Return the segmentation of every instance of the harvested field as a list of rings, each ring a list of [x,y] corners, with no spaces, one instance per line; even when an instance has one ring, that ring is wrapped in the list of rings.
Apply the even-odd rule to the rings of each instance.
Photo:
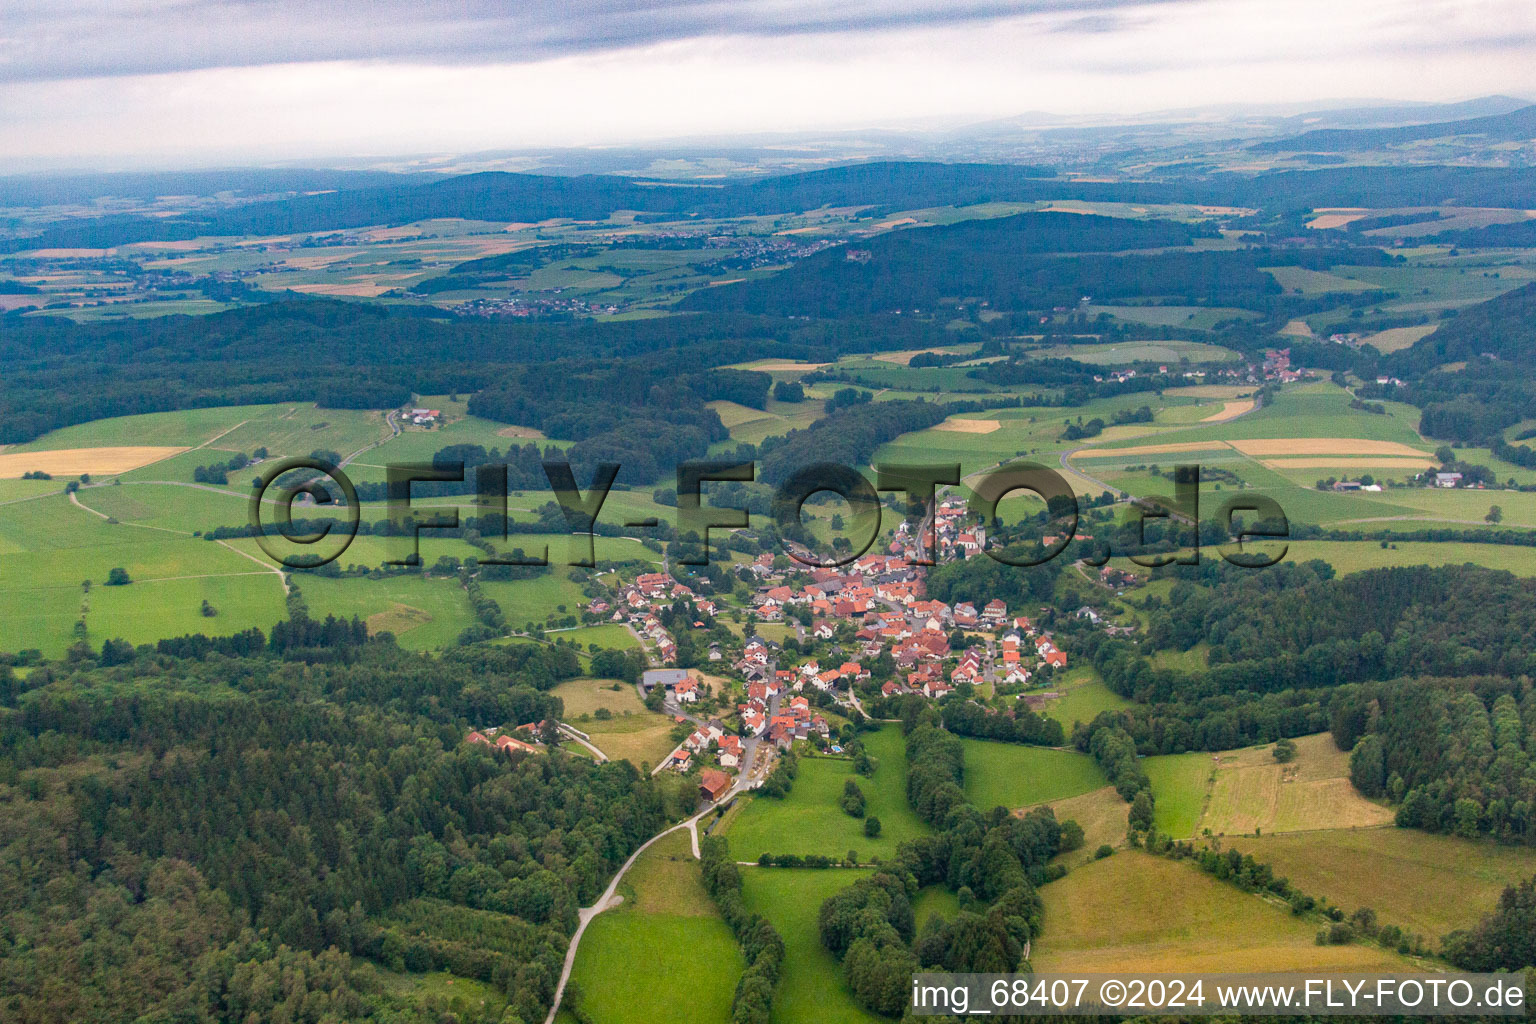
[[[375,613],[367,618],[366,623],[370,636],[383,632],[390,632],[398,636],[416,627],[432,621],[431,614],[419,608],[396,602],[388,610]]]
[[[1294,456],[1317,455],[1343,456],[1384,455],[1408,458],[1424,458],[1426,453],[1401,443],[1353,438],[1278,438],[1236,440],[1224,443],[1248,456]]]
[[[765,363],[748,365],[749,369],[765,372],[777,372],[812,371],[831,364],[826,362],[769,362]]]
[[[1504,886],[1515,885],[1536,873],[1536,852],[1527,847],[1510,847],[1388,826],[1374,829],[1339,830],[1231,840],[1230,846],[1270,865],[1309,895],[1333,901],[1348,912],[1364,906],[1376,909],[1382,921],[1434,938],[1458,928],[1469,928],[1494,907]]]
[[[545,439],[546,435],[541,431],[535,428],[520,426],[509,426],[496,431],[497,436],[520,439]]]
[[[879,353],[872,357],[877,360],[905,365],[909,365],[912,358],[917,355],[926,353],[939,354],[953,354],[954,348],[931,347],[920,349]]]
[[[1334,456],[1330,457],[1308,457],[1289,459],[1262,459],[1259,463],[1267,468],[1280,470],[1308,468],[1338,468],[1343,469],[1376,468],[1411,471],[1433,468],[1439,465],[1437,461],[1427,456],[1410,459],[1404,458]]]
[[[1315,336],[1306,320],[1296,319],[1288,322],[1278,333],[1284,336],[1310,338]]]
[[[1123,458],[1128,456],[1162,454],[1206,450],[1216,450],[1229,447],[1228,443],[1223,441],[1194,441],[1136,446],[1113,449],[1090,449],[1077,452],[1072,458]]]
[[[1137,973],[1223,971],[1358,971],[1411,969],[1409,962],[1372,945],[1317,946],[1314,923],[1295,918],[1288,910],[1205,875],[1191,864],[1154,857],[1141,851],[1124,850],[1106,859],[1084,865],[1039,890],[1045,906],[1043,927],[1032,958],[1034,968],[1041,973],[1133,971]]]
[[[1435,330],[1439,325],[1434,323],[1421,325],[1388,329],[1363,338],[1361,343],[1370,345],[1383,354],[1387,354],[1411,347],[1415,343]]]
[[[1232,400],[1253,394],[1253,387],[1208,384],[1179,387],[1166,389],[1163,393],[1167,397],[1211,398],[1225,400]]]
[[[1203,418],[1200,422],[1223,422],[1234,418],[1252,410],[1255,404],[1253,398],[1243,400],[1225,401],[1221,410]]]
[[[1394,816],[1390,808],[1367,801],[1348,781],[1348,753],[1337,750],[1329,733],[1298,738],[1296,760],[1288,765],[1274,761],[1271,746],[1252,747],[1221,754],[1202,825],[1217,834],[1248,834],[1260,830],[1266,834],[1312,830],[1362,827],[1392,823]]]
[[[1358,208],[1354,209],[1342,209],[1323,213],[1306,224],[1308,228],[1319,230],[1337,229],[1366,216],[1370,211],[1366,209]]]
[[[0,455],[0,478],[18,478],[29,472],[40,471],[62,477],[70,477],[82,474],[107,475],[133,470],[187,451],[186,447],[130,446],[120,446],[29,452]]]
[[[933,429],[943,431],[972,434],[988,434],[1000,429],[1001,423],[997,420],[963,419],[952,417],[936,425]]]

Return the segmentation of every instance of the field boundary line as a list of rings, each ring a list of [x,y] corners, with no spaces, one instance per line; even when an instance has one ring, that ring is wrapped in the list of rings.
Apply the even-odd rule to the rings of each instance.
[[[283,588],[285,596],[292,591],[286,574],[274,565],[270,565],[254,555],[235,547],[222,539],[216,539],[216,543],[258,564],[266,571],[277,575]]]

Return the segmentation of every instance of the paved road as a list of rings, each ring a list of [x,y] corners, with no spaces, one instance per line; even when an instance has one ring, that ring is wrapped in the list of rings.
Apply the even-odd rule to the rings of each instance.
[[[342,460],[338,468],[344,468],[361,455],[399,436],[403,432],[396,418],[398,414],[396,410],[390,410],[385,415],[386,422],[392,432],[389,437],[383,437],[351,453]]]
[[[616,897],[617,889],[624,875],[647,848],[663,837],[681,829],[689,830],[695,857],[700,855],[696,825],[699,821],[727,804],[748,786],[748,777],[744,772],[730,791],[718,802],[710,805],[684,821],[663,830],[640,846],[617,871],[607,888],[590,907],[580,909],[578,913],[578,927],[572,937],[564,962],[563,968],[545,1024],[554,1024],[575,960],[581,938],[592,919],[621,902]]]
[[[580,745],[594,754],[599,764],[606,763],[609,759],[605,753],[588,740],[577,734],[575,729],[562,722],[557,724],[560,733],[567,739]]]

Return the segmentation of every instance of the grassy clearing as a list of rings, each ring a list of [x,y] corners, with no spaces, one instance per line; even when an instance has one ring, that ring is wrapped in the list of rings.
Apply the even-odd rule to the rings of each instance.
[[[1107,780],[1092,758],[1080,752],[973,739],[962,739],[965,749],[965,792],[972,802],[984,809],[1000,806],[1018,808],[1079,795],[1103,787]]]
[[[1154,800],[1154,823],[1159,830],[1178,838],[1188,838],[1198,832],[1207,800],[1214,763],[1211,755],[1201,752],[1144,758],[1142,765],[1151,781]]]
[[[1369,344],[1383,354],[1388,354],[1410,347],[1419,340],[1433,332],[1438,325],[1433,323],[1421,325],[1388,329],[1369,335],[1363,339],[1363,344]]]
[[[1043,711],[1046,715],[1061,722],[1069,732],[1077,722],[1089,723],[1102,712],[1130,707],[1133,702],[1113,692],[1094,672],[1091,678],[1066,688],[1061,697],[1048,703]]]
[[[792,792],[782,800],[754,795],[730,824],[728,836],[737,860],[756,860],[763,852],[841,856],[854,849],[866,861],[873,857],[891,858],[900,842],[927,833],[928,829],[907,804],[905,790],[906,763],[903,737],[895,725],[862,736],[869,754],[880,762],[873,778],[855,775],[848,760],[829,758],[802,758]],[[850,817],[839,806],[846,780],[852,778],[865,793],[868,815],[881,819],[881,836],[870,839],[863,834],[864,820]]]
[[[620,885],[624,903],[592,920],[578,950],[571,981],[575,1002],[594,1024],[640,1020],[727,1020],[735,987],[745,964],[732,933],[718,916],[703,886],[684,831],[653,844],[639,859]]]
[[[88,639],[95,647],[108,638],[120,638],[138,644],[194,632],[224,636],[255,625],[265,630],[285,615],[282,588],[275,574],[263,573],[246,563],[255,575],[217,576],[182,579],[142,579],[123,587],[96,586],[85,596],[78,586],[40,589],[0,588],[0,650],[13,651],[36,647],[49,657],[61,657],[75,639],[75,621],[85,619]],[[204,617],[201,610],[205,599],[218,613],[215,618]]]
[[[1373,285],[1346,277],[1299,267],[1259,268],[1270,274],[1286,291],[1310,295],[1369,290]]]
[[[569,641],[573,641],[579,644],[585,649],[589,649],[590,645],[608,649],[630,649],[637,648],[639,644],[634,635],[625,626],[613,623],[605,624],[560,631],[550,635]]]
[[[1230,845],[1271,866],[1307,894],[1332,901],[1349,912],[1360,907],[1375,908],[1381,920],[1435,939],[1457,928],[1469,928],[1493,909],[1503,888],[1536,875],[1536,849],[1502,846],[1388,826],[1370,829],[1340,830],[1231,840]]]
[[[620,690],[613,690],[614,680],[578,679],[564,682],[551,691],[564,702],[566,720],[591,736],[594,744],[611,758],[628,760],[637,767],[657,764],[674,746],[671,736],[673,720],[667,716],[648,711],[630,684],[620,684]],[[605,721],[592,717],[598,708],[606,708],[615,716]]]
[[[1316,558],[1326,560],[1342,575],[1376,568],[1413,565],[1457,565],[1468,563],[1509,571],[1520,576],[1536,576],[1536,548],[1514,545],[1465,543],[1393,542],[1389,548],[1382,548],[1379,542],[1338,542],[1306,540],[1290,542],[1288,560],[1303,561]]]
[[[377,967],[380,977],[386,990],[411,999],[424,1010],[430,1007],[446,1007],[449,1012],[463,1016],[497,1010],[505,1006],[506,998],[496,987],[474,979],[465,978],[441,971],[416,974],[391,972]]]
[[[1107,859],[1088,863],[1040,890],[1046,909],[1041,938],[1035,945],[1032,964],[1039,972],[1180,972],[1321,970],[1330,971],[1412,970],[1411,962],[1370,945],[1316,946],[1314,924],[1293,916],[1284,908],[1209,877],[1191,865],[1127,849]]]
[[[600,708],[605,708],[615,714],[644,711],[645,707],[632,686],[609,679],[585,678],[569,680],[561,683],[550,692],[561,699],[564,705],[566,721],[579,724],[588,719]]]
[[[920,933],[924,922],[934,916],[950,920],[960,909],[958,896],[943,885],[929,885],[921,889],[911,901],[918,932]]]
[[[1050,803],[1058,821],[1075,821],[1084,829],[1084,844],[1080,849],[1060,855],[1062,862],[1074,867],[1093,859],[1095,851],[1102,845],[1117,847],[1124,845],[1127,829],[1128,806],[1112,786],[1106,786],[1086,794]]]
[[[1381,825],[1391,821],[1393,812],[1360,796],[1348,781],[1348,754],[1336,749],[1328,733],[1297,738],[1297,757],[1291,764],[1281,764],[1273,759],[1273,745],[1255,746],[1213,755],[1202,753],[1149,758],[1144,763],[1153,782],[1158,827],[1181,839],[1208,830],[1217,835],[1265,834]]]
[[[769,869],[753,867],[741,869],[747,908],[767,917],[786,943],[784,967],[775,996],[771,1020],[777,1024],[880,1024],[884,1019],[858,1007],[846,986],[840,963],[820,943],[817,915],[823,901],[870,873],[862,870]],[[733,843],[737,859],[743,859]],[[689,1020],[704,1019],[690,1015]]]

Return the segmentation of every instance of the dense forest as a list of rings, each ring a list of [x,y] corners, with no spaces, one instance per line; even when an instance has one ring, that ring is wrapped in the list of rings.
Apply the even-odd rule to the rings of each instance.
[[[592,901],[627,854],[693,801],[666,781],[650,782],[626,761],[600,765],[564,754],[511,755],[463,742],[469,728],[543,721],[561,712],[546,688],[580,670],[575,656],[557,647],[468,648],[432,657],[401,652],[387,636],[357,643],[351,660],[322,660],[308,643],[346,642],[317,635],[297,647],[273,642],[232,657],[192,637],[154,649],[120,646],[98,657],[79,647],[68,662],[35,667],[25,679],[0,669],[0,927],[10,951],[0,962],[5,1017],[13,1021],[421,1019],[377,971],[444,969],[484,981],[506,993],[510,1020],[543,1020],[579,907]]]
[[[479,393],[476,414],[530,426],[530,417],[581,439],[608,432],[618,417],[668,421],[666,402],[679,401],[692,422],[672,425],[716,433],[719,423],[699,410],[701,402],[723,397],[761,406],[766,377],[713,368],[763,357],[825,361],[849,351],[881,351],[948,343],[944,329],[908,318],[876,317],[817,323],[745,316],[684,316],[616,323],[536,323],[435,320],[407,311],[332,300],[294,299],[204,316],[170,316],[101,324],[76,324],[64,319],[0,317],[0,370],[8,383],[0,399],[0,443],[20,443],[59,427],[114,416],[209,406],[307,400],[335,408],[384,409],[404,404],[413,394]]]
[[[863,242],[860,259],[855,251],[829,248],[772,277],[693,292],[678,303],[685,310],[830,317],[933,310],[945,303],[978,298],[1001,310],[1075,308],[1085,295],[1099,302],[1154,299],[1185,304],[1267,309],[1283,290],[1261,267],[1295,264],[1318,269],[1336,265],[1381,265],[1394,259],[1378,249],[1348,247],[1301,250],[1180,251],[1130,255],[1094,254],[1097,248],[1128,249],[1150,244],[1165,233],[1156,222],[1121,221],[1125,224],[1145,224],[1144,230],[1089,229],[1076,247],[1067,241],[1072,235],[1051,222],[1034,220],[1045,215],[1026,215],[988,223],[985,231],[968,222],[954,227],[894,232]],[[1064,252],[1086,255],[1042,255]]]

